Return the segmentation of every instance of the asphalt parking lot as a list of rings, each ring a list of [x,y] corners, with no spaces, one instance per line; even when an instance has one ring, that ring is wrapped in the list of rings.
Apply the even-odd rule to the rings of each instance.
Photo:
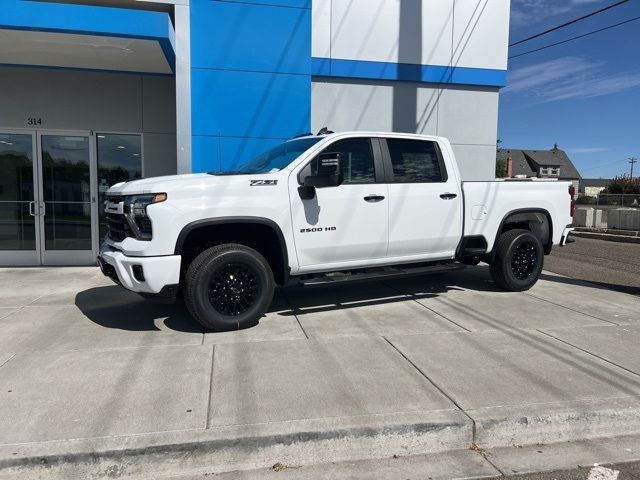
[[[575,242],[561,248],[554,248],[551,254],[545,258],[545,269],[552,272],[595,283],[604,287],[640,296],[640,244],[616,242],[585,238],[573,237]]]
[[[0,344],[0,478],[34,478],[45,461],[47,472],[65,479],[69,462],[81,462],[85,478],[147,474],[160,476],[179,466],[181,471],[214,472],[263,467],[277,463],[299,464],[469,449],[472,444],[492,448],[640,433],[640,298],[547,272],[529,293],[508,293],[495,289],[484,266],[450,274],[320,289],[279,289],[270,310],[257,327],[237,332],[205,333],[180,304],[166,305],[143,299],[112,284],[95,268],[3,269],[0,273],[0,321],[3,331]]]

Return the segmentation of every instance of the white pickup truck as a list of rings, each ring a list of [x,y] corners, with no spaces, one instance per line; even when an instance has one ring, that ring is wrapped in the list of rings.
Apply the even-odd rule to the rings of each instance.
[[[97,259],[104,273],[129,290],[146,295],[173,298],[181,294],[191,315],[204,326],[213,330],[238,329],[256,324],[272,302],[274,287],[294,280],[305,287],[450,270],[487,261],[494,281],[505,290],[519,291],[529,289],[541,274],[544,258],[554,246],[567,243],[574,207],[574,188],[569,182],[507,180],[462,182],[451,146],[445,138],[410,134],[361,132],[327,133],[289,139],[234,171],[157,177],[117,184],[108,191],[105,206],[109,229]]]

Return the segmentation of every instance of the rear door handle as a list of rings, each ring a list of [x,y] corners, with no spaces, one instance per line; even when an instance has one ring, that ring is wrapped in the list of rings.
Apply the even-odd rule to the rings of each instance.
[[[444,193],[440,195],[441,198],[447,200],[452,199],[457,197],[457,194],[455,193]]]
[[[380,195],[369,195],[364,197],[364,200],[368,202],[377,202],[381,201],[385,199],[385,197]]]

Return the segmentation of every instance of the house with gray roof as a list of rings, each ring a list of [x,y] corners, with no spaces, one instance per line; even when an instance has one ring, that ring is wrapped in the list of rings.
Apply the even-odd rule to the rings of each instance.
[[[509,172],[509,162],[511,165],[510,177],[514,177],[521,176],[543,178],[549,178],[567,181],[572,181],[578,186],[582,179],[579,173],[566,153],[567,152],[555,147],[550,150],[528,150],[508,148],[501,148],[497,150],[497,160],[503,160],[507,166]]]

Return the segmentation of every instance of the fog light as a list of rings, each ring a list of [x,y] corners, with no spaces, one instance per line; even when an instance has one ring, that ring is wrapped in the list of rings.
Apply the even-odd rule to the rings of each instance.
[[[133,275],[136,280],[140,282],[144,282],[145,280],[143,271],[143,267],[140,265],[133,265],[132,267]]]

